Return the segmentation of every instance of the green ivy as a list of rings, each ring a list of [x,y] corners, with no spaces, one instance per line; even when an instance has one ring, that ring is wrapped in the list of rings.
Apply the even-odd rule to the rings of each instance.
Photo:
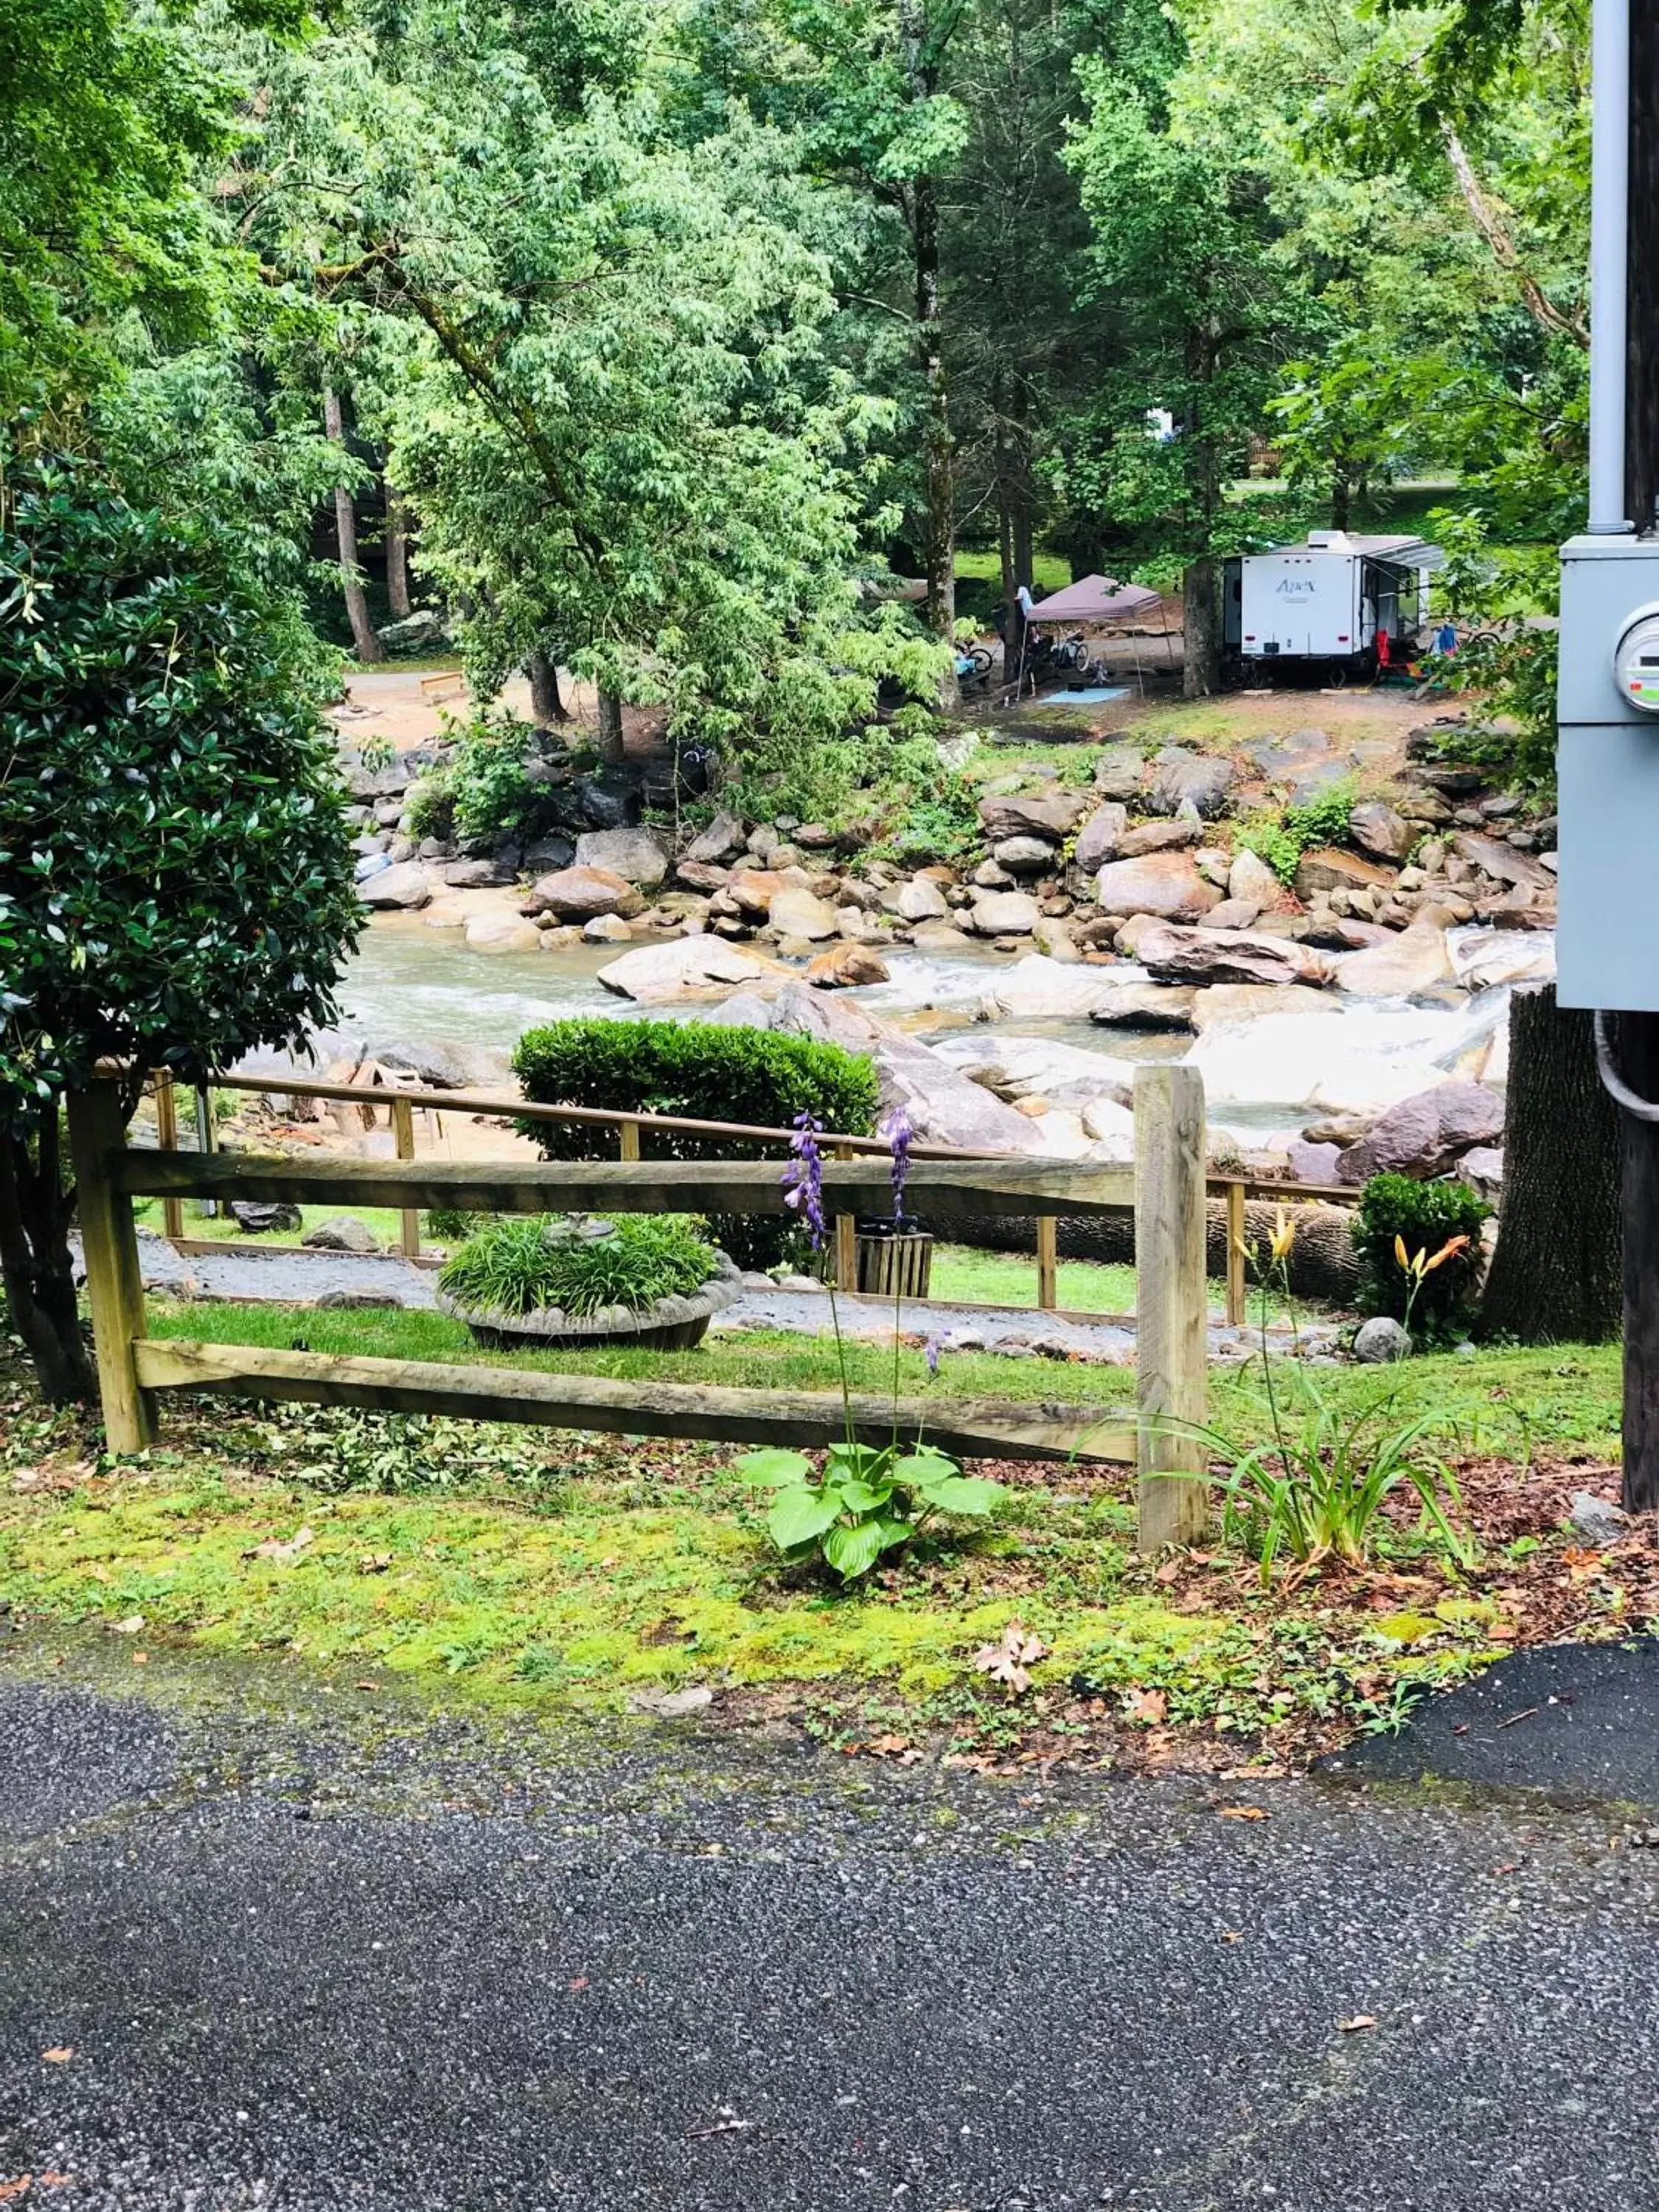
[[[1349,836],[1356,795],[1352,786],[1345,781],[1319,794],[1304,805],[1286,808],[1282,813],[1262,815],[1242,826],[1235,840],[1237,848],[1250,851],[1267,863],[1285,884],[1293,883],[1298,862],[1307,850],[1344,843]]]

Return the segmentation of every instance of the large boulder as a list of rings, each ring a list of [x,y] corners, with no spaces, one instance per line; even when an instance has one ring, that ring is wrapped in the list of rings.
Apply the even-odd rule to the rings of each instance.
[[[1455,835],[1450,847],[1457,857],[1496,880],[1546,893],[1553,900],[1556,890],[1555,879],[1536,858],[1511,847],[1498,838],[1475,833]]]
[[[986,1151],[1029,1153],[1043,1149],[1041,1133],[1030,1121],[948,1064],[926,1045],[900,1031],[856,1001],[838,994],[817,991],[798,981],[785,985],[767,1010],[771,1029],[811,1036],[871,1057],[877,1071],[884,1110],[903,1105],[917,1136],[925,1141]]]
[[[1272,908],[1282,896],[1283,888],[1276,873],[1267,863],[1253,852],[1240,849],[1231,859],[1228,876],[1229,899],[1253,903],[1261,911]]]
[[[1295,888],[1299,897],[1307,901],[1321,892],[1373,889],[1383,894],[1395,888],[1397,871],[1360,855],[1334,848],[1322,848],[1305,852],[1296,866]]]
[[[389,866],[357,884],[358,896],[367,907],[375,910],[416,910],[428,904],[432,897],[432,886],[426,871],[420,863],[411,860]]]
[[[1370,999],[1411,998],[1453,981],[1454,971],[1445,932],[1449,915],[1436,906],[1421,908],[1407,929],[1388,941],[1348,955],[1337,963],[1337,982],[1344,993]]]
[[[311,1249],[345,1252],[360,1255],[375,1253],[380,1249],[378,1240],[363,1222],[353,1216],[334,1216],[325,1219],[300,1238],[302,1246]]]
[[[790,887],[783,874],[766,868],[740,867],[733,870],[725,887],[725,895],[748,915],[768,915],[777,895]]]
[[[790,973],[781,965],[705,933],[629,951],[599,970],[598,979],[606,989],[644,1005],[662,1005],[722,998],[742,987],[756,985]]]
[[[1111,981],[1109,970],[1033,954],[1024,957],[995,978],[975,1009],[978,1018],[988,1021],[1032,1021],[1085,1019],[1091,1018],[1097,1005],[1107,1003],[1124,987]]]
[[[1014,877],[1040,876],[1052,872],[1059,858],[1059,848],[1046,839],[1022,834],[1000,840],[993,848],[993,856],[997,864]]]
[[[929,878],[919,874],[883,890],[880,894],[881,907],[908,923],[947,920],[951,910],[939,884]]]
[[[1504,1107],[1495,1093],[1477,1084],[1453,1079],[1407,1098],[1384,1114],[1358,1142],[1343,1150],[1336,1164],[1336,1181],[1359,1186],[1378,1173],[1394,1172],[1426,1180],[1455,1163],[1465,1152],[1500,1139],[1504,1124]]]
[[[809,890],[786,885],[772,896],[769,917],[771,928],[779,937],[818,941],[836,936],[839,926],[835,908]]]
[[[1116,801],[1108,801],[1097,807],[1080,830],[1073,857],[1078,867],[1091,872],[1116,856],[1128,825],[1127,806]]]
[[[1040,912],[1036,899],[1025,891],[979,891],[969,916],[972,930],[984,937],[1029,934],[1038,919]]]
[[[993,842],[1029,835],[1057,845],[1071,832],[1090,802],[1085,793],[1063,790],[1039,797],[1008,795],[981,799],[979,805],[980,818],[988,838]]]
[[[723,811],[687,846],[684,856],[687,860],[702,863],[719,863],[744,851],[745,835],[741,820],[735,814]]]
[[[1146,771],[1146,758],[1140,750],[1132,744],[1120,744],[1103,747],[1094,763],[1094,781],[1097,791],[1105,799],[1128,803],[1139,799]]]
[[[1189,819],[1146,822],[1126,831],[1119,844],[1118,857],[1123,859],[1140,858],[1154,853],[1200,846],[1203,832],[1196,820]]]
[[[491,954],[536,952],[540,947],[542,933],[534,922],[516,915],[489,912],[472,915],[465,922],[464,940],[469,950]]]
[[[1104,1026],[1155,1032],[1189,1031],[1194,1026],[1194,1007],[1197,994],[1193,988],[1151,983],[1107,984],[1100,1000],[1091,1008],[1090,1020]]]
[[[1418,827],[1407,822],[1391,806],[1381,799],[1364,802],[1353,807],[1350,819],[1350,835],[1353,842],[1372,855],[1385,860],[1405,861],[1419,836]]]
[[[890,970],[879,954],[866,946],[844,942],[813,957],[805,971],[806,982],[819,989],[836,989],[878,984],[890,980]]]
[[[1172,817],[1189,804],[1203,819],[1211,819],[1221,814],[1237,774],[1230,760],[1182,746],[1168,744],[1155,756],[1147,799],[1149,811]]]
[[[1220,902],[1221,893],[1201,876],[1187,852],[1170,852],[1109,862],[1101,868],[1097,878],[1097,901],[1102,911],[1112,915],[1152,915],[1168,921],[1194,921]]]
[[[1136,940],[1136,957],[1155,980],[1212,984],[1320,985],[1330,980],[1330,967],[1316,950],[1296,940],[1244,932],[1183,927],[1167,923],[1141,931]]]
[[[576,841],[575,866],[607,871],[644,890],[654,890],[662,884],[668,871],[670,854],[665,841],[654,830],[641,827],[623,827],[588,832]]]
[[[1194,992],[1190,1024],[1200,1034],[1219,1026],[1261,1019],[1269,1015],[1328,1013],[1331,1004],[1320,989],[1303,983],[1219,983]]]
[[[583,921],[600,913],[637,914],[644,906],[639,892],[625,879],[609,870],[574,866],[544,875],[534,882],[526,905],[526,912],[550,914],[561,921]]]

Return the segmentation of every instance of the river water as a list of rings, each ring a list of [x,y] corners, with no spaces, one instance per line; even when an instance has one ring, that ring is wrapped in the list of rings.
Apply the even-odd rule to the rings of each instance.
[[[1290,1132],[1318,1115],[1378,1111],[1451,1073],[1499,1081],[1509,981],[1547,968],[1553,952],[1548,937],[1468,929],[1452,933],[1453,954],[1467,987],[1444,989],[1428,1003],[1361,1001],[1332,991],[1328,1008],[1310,1012],[1270,1012],[1193,1037],[1147,1036],[1079,1022],[980,1021],[975,1018],[990,979],[1012,963],[988,950],[939,957],[892,949],[890,981],[850,994],[968,1069],[994,1062],[1023,1085],[1072,1105],[1127,1087],[1138,1060],[1187,1057],[1203,1072],[1212,1125],[1254,1143]],[[517,955],[471,951],[455,932],[428,929],[413,917],[384,917],[369,927],[342,987],[343,1029],[372,1046],[423,1044],[503,1059],[526,1028],[565,1016],[683,1018],[702,1009],[646,1012],[605,989],[598,972],[618,955],[613,945]],[[1142,972],[1126,966],[1110,974],[1128,981]]]

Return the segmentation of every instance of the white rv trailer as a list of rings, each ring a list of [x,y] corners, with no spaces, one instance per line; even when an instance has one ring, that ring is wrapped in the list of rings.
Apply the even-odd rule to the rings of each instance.
[[[1339,531],[1312,532],[1305,543],[1234,558],[1225,563],[1223,643],[1248,680],[1270,673],[1274,666],[1320,665],[1358,674],[1371,675],[1382,659],[1403,660],[1417,652],[1428,621],[1428,576],[1446,560],[1439,548],[1407,536],[1358,536]],[[1386,652],[1379,650],[1379,635],[1388,639]]]

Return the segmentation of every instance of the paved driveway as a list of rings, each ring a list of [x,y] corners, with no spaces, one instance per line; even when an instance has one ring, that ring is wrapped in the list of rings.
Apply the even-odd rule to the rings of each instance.
[[[278,1664],[231,1674],[155,1655],[139,1688],[126,1650],[23,1638],[0,1646],[0,2176],[27,2212],[1062,2212],[1062,2208],[1273,2206],[1277,2212],[1649,2212],[1659,2200],[1659,2090],[1650,2057],[1659,1990],[1655,1851],[1607,1848],[1619,1817],[1322,1784],[1011,1783],[690,1735],[643,1721],[612,1737],[401,1707],[343,1679],[323,1692]]]

